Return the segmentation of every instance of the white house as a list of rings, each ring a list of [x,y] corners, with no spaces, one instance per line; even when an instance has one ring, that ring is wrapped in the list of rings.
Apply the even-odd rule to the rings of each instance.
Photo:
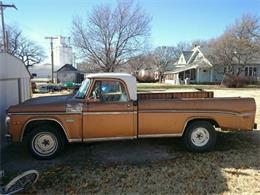
[[[171,66],[167,67],[167,71],[165,73],[165,83],[176,84],[182,84],[187,77],[191,83],[197,83],[216,82],[217,78],[216,78],[214,73],[213,66],[207,59],[203,54],[198,45],[197,47],[195,47],[190,51],[183,51],[179,58],[178,62],[175,64]]]
[[[174,84],[182,84],[187,77],[191,83],[219,83],[223,78],[224,68],[223,66],[223,70],[218,70],[213,65],[206,57],[207,53],[209,52],[207,48],[199,47],[201,46],[196,46],[190,51],[183,51],[179,58],[178,62],[175,64],[167,66],[167,70],[165,73],[165,83]],[[260,81],[260,58],[259,60],[255,60],[248,63],[244,68],[244,70],[240,75],[245,77],[251,81]],[[234,64],[235,73],[239,69],[238,65]]]
[[[3,133],[5,116],[5,112],[7,108],[11,105],[17,104],[22,102],[30,98],[31,98],[31,87],[30,80],[31,76],[29,72],[22,61],[16,57],[10,54],[6,53],[0,53],[0,117],[0,126],[1,138],[3,138]]]

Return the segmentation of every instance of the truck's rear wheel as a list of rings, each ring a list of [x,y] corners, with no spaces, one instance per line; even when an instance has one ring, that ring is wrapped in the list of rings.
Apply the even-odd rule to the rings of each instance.
[[[29,149],[34,157],[38,159],[49,159],[53,158],[57,155],[62,151],[64,147],[65,141],[63,137],[54,127],[50,126],[43,126],[41,127],[37,127],[29,134],[28,141],[28,145]]]
[[[216,133],[214,127],[210,122],[206,121],[195,121],[189,125],[185,131],[184,137],[184,141],[186,146],[189,151],[196,152],[202,152],[211,150],[214,146],[216,142]]]

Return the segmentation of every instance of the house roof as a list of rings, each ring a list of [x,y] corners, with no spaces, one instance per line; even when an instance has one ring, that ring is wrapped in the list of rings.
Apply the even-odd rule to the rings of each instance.
[[[65,65],[61,67],[61,68],[57,70],[57,72],[64,71],[73,71],[78,72],[80,71],[71,65],[73,64],[65,64]]]
[[[174,68],[170,70],[165,72],[164,74],[171,73],[177,73],[185,71],[191,69],[195,68],[195,66],[185,65],[181,67],[174,67]]]
[[[177,73],[192,69],[201,68],[206,68],[206,69],[211,67],[213,65],[209,64],[206,60],[199,60],[201,61],[196,61],[196,63],[186,64],[180,67],[180,66],[173,65],[172,68],[172,69],[167,70],[165,73],[165,74],[170,73]]]
[[[202,46],[204,47],[199,47],[199,49],[206,59],[207,58],[209,57],[209,56],[212,52],[213,48],[208,47],[206,46]],[[256,56],[255,58],[253,58],[246,63],[250,65],[250,64],[255,65],[260,64],[260,55]],[[235,58],[234,60],[234,63],[238,63],[238,60],[237,62]]]
[[[188,62],[187,60],[188,64],[189,64],[193,63],[199,53],[198,51],[193,51],[192,55],[189,60]]]
[[[176,68],[176,65],[174,64],[168,64],[165,68],[166,71],[170,71]]]
[[[182,52],[184,56],[186,62],[188,62],[188,61],[192,55],[193,53],[193,51],[184,51]]]
[[[246,62],[247,65],[260,65],[260,56],[255,56],[257,57],[253,57]],[[233,60],[234,64],[239,64],[239,62],[235,57]],[[243,57],[241,61],[243,64]]]
[[[259,66],[260,62],[260,56],[258,56],[248,62],[248,64],[258,64]]]

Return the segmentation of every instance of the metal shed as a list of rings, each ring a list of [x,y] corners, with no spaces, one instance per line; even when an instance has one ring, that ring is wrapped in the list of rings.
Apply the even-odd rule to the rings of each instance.
[[[77,83],[81,83],[84,79],[84,74],[80,71],[74,67],[70,64],[65,64],[65,65],[61,67],[61,68],[57,70],[57,82],[60,83],[72,82]]]
[[[0,126],[1,138],[3,138],[4,130],[5,110],[11,105],[17,104],[22,102],[30,98],[31,98],[31,85],[30,80],[31,76],[29,72],[22,61],[18,58],[8,53],[0,53],[0,117]]]

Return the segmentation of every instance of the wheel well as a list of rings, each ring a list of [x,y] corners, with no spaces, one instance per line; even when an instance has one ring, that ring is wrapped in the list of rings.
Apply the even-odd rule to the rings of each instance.
[[[216,121],[212,119],[203,118],[199,118],[197,119],[193,119],[189,120],[185,127],[184,132],[186,131],[186,130],[192,123],[200,121],[206,121],[212,124],[213,126],[218,127],[219,127],[219,125]]]
[[[67,141],[67,136],[66,136],[63,128],[57,121],[51,120],[33,120],[26,124],[26,126],[24,128],[23,134],[21,136],[21,141],[23,141],[25,136],[27,136],[30,132],[31,131],[35,128],[39,126],[41,126],[46,125],[51,126],[58,130],[61,134],[61,136],[62,134]]]

